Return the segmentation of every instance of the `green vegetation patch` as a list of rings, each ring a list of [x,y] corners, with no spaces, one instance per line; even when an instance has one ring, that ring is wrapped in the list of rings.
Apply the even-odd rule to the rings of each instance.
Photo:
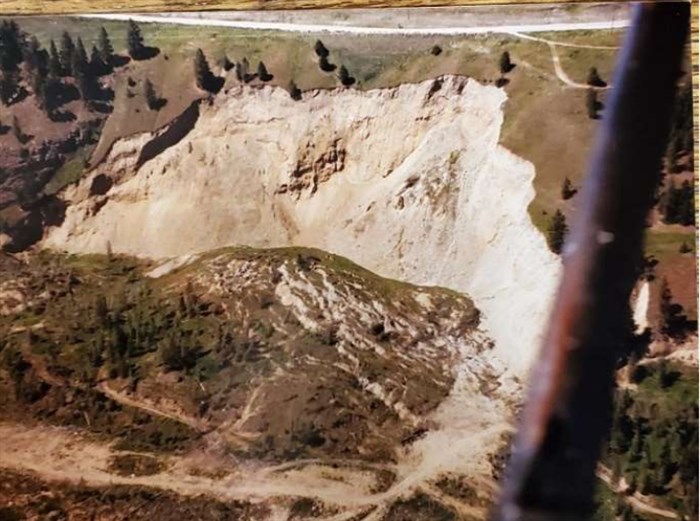
[[[698,478],[697,474],[698,454],[698,379],[697,370],[675,363],[651,360],[646,363],[628,366],[633,387],[620,389],[616,393],[612,433],[604,461],[612,470],[613,482],[617,482],[623,477],[627,485],[627,494],[638,492],[660,505],[669,507],[684,515],[689,515],[698,510]]]

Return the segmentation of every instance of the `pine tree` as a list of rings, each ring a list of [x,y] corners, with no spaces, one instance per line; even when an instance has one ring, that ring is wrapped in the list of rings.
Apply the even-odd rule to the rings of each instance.
[[[24,134],[22,130],[18,119],[16,115],[13,116],[12,125],[13,133],[17,140],[21,143],[23,143],[25,138]]]
[[[671,382],[671,377],[666,360],[661,360],[658,365],[657,372],[656,374],[659,387],[662,389],[668,388]]]
[[[316,40],[314,47],[315,53],[321,58],[327,58],[329,55],[329,51],[321,41],[322,40]]]
[[[631,443],[628,457],[630,462],[637,462],[641,460],[643,448],[643,439],[639,427],[637,426]]]
[[[268,81],[272,78],[268,71],[265,65],[262,61],[260,61],[257,68],[257,75],[260,80],[264,82]]]
[[[674,302],[670,287],[666,278],[663,278],[661,285],[661,293],[659,306],[661,317],[661,330],[663,334],[673,336],[676,332],[682,317],[681,318],[682,307],[678,304]]]
[[[600,77],[596,67],[591,67],[588,74],[587,81],[587,85],[594,87],[603,87],[607,85]]]
[[[7,71],[0,71],[0,102],[5,105],[8,106],[15,102],[20,92],[20,74],[18,70],[9,70]]]
[[[548,245],[551,251],[557,254],[560,254],[562,250],[568,229],[565,217],[561,210],[557,209],[549,225],[547,233],[547,239]]]
[[[100,56],[101,60],[106,66],[111,68],[111,66],[113,59],[114,50],[108,34],[105,28],[101,26],[98,42],[98,49]]]
[[[89,64],[90,73],[95,76],[100,76],[104,74],[107,70],[107,66],[102,59],[102,55],[97,47],[93,45],[91,49]]]
[[[155,89],[152,83],[149,79],[146,79],[144,83],[144,96],[146,100],[148,106],[150,110],[158,110],[159,106],[160,99],[156,93]]]
[[[221,64],[222,68],[227,72],[234,68],[235,64],[229,59],[227,55],[224,55],[223,60],[222,58]]]
[[[673,117],[669,143],[675,140],[674,146],[678,152],[684,151],[684,152],[692,155],[694,144],[693,119],[693,100],[692,85],[691,81],[686,81],[680,88],[676,100]]]
[[[29,367],[31,367],[29,363],[25,361],[19,349],[13,345],[9,345],[2,350],[2,365],[8,373],[13,383],[14,391],[16,397],[20,396],[22,384],[25,373]]]
[[[680,224],[686,226],[693,225],[695,220],[695,213],[693,188],[690,181],[686,180],[682,183],[680,188],[676,188],[675,183],[672,181],[662,199],[662,210],[664,214],[664,222],[668,224]]]
[[[591,119],[598,119],[599,104],[596,91],[593,89],[588,89],[586,95],[586,106],[588,117]]]
[[[249,61],[245,56],[242,60],[238,69],[240,69],[240,80],[245,82],[249,81],[250,77],[250,72],[249,74],[250,66]]]
[[[662,204],[662,208],[664,215],[663,219],[665,223],[670,224],[679,222],[681,201],[680,194],[672,180],[663,197]]]
[[[343,64],[338,71],[338,76],[340,81],[343,86],[351,86],[354,82],[354,78],[351,77],[346,67]]]
[[[23,57],[28,72],[30,76],[29,80],[32,82],[36,74],[43,69],[45,70],[46,66],[45,59],[45,52],[41,49],[41,45],[36,37],[32,36],[24,50]]]
[[[64,75],[72,76],[73,72],[72,68],[73,64],[73,56],[75,52],[75,45],[70,35],[67,31],[64,31],[61,38],[61,49],[59,54],[62,73]]]
[[[293,80],[290,80],[288,87],[288,90],[292,99],[296,101],[301,100],[302,96],[302,92],[301,91]]]
[[[101,293],[96,297],[95,304],[95,317],[98,325],[103,326],[108,323],[109,314],[109,310],[107,302],[105,295]]]
[[[665,438],[663,442],[659,456],[659,467],[660,471],[659,475],[658,484],[662,487],[666,486],[671,480],[675,471],[674,460],[672,456],[671,444],[670,443],[669,438]]]
[[[651,472],[647,471],[643,471],[640,479],[641,483],[640,492],[645,495],[653,494],[655,488],[652,477]]]
[[[698,521],[698,512],[700,511],[699,504],[699,499],[698,497],[700,488],[698,483],[697,470],[695,471],[696,475],[689,484],[684,503],[687,512],[690,512],[689,521]]]
[[[62,75],[62,67],[60,57],[54,40],[50,40],[49,61],[49,74],[54,77],[58,77]]]
[[[561,191],[561,195],[563,200],[568,200],[576,194],[576,190],[574,189],[570,179],[566,176],[562,185]]]
[[[672,133],[671,137],[670,137],[666,153],[665,162],[666,170],[668,173],[672,173],[676,172],[677,168],[677,164],[676,159],[678,155],[681,150],[680,134],[676,133]]]
[[[0,26],[0,70],[4,72],[15,72],[23,59],[23,39],[24,37],[17,24],[14,20],[4,20]]]
[[[73,64],[72,68],[81,98],[85,101],[91,100],[96,94],[98,89],[97,76],[94,72],[88,61],[87,54],[81,38],[79,37],[77,41],[76,48],[73,57]]]
[[[73,51],[71,66],[72,74],[77,80],[88,73],[88,57],[82,39],[78,37],[74,52]]]
[[[322,71],[327,72],[331,72],[335,70],[336,66],[328,61],[328,58],[322,55],[319,59],[319,66]]]
[[[672,296],[670,288],[667,279],[663,277],[661,286],[660,309],[662,319],[664,323],[666,323],[673,318],[672,305]]]
[[[142,57],[145,49],[144,43],[140,28],[133,20],[129,20],[127,30],[127,49],[129,54],[132,58],[137,60]]]
[[[103,362],[104,344],[104,339],[102,335],[101,335],[97,337],[97,339],[93,340],[91,344],[89,353],[90,363],[92,367],[97,368],[101,366]]]
[[[42,110],[45,110],[47,105],[46,95],[47,79],[45,68],[41,67],[35,72],[32,78],[31,86],[38,105]]]
[[[508,51],[504,51],[501,55],[499,61],[499,67],[501,74],[505,74],[511,71],[513,67],[511,60],[510,55]]]
[[[203,90],[210,90],[210,87],[212,75],[209,65],[205,56],[201,49],[197,49],[194,61],[194,69],[196,82],[198,87]]]
[[[678,218],[677,223],[686,226],[692,226],[695,222],[695,218],[694,195],[693,188],[689,180],[684,180],[679,191]]]

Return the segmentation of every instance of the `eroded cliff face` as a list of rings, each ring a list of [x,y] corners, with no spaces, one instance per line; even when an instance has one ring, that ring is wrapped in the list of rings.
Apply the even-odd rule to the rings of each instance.
[[[482,325],[495,342],[495,353],[512,375],[524,376],[536,350],[560,266],[529,219],[526,208],[533,195],[533,166],[498,145],[505,92],[462,77],[447,77],[418,84],[364,92],[354,90],[312,91],[296,102],[282,88],[237,86],[202,104],[189,132],[167,143],[167,129],[117,142],[107,159],[80,183],[62,194],[69,204],[63,225],[48,232],[43,245],[73,252],[104,252],[109,244],[114,251],[156,258],[172,257],[234,244],[261,247],[296,245],[311,246],[346,256],[380,275],[426,285],[441,285],[469,294],[482,313]],[[159,151],[144,160],[141,151],[156,141]]]

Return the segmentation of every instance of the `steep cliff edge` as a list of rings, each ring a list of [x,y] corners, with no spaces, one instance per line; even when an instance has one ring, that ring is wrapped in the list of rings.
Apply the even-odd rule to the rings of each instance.
[[[72,252],[104,252],[109,244],[114,251],[156,258],[167,258],[233,244],[263,247],[295,245],[312,246],[343,255],[379,274],[419,284],[446,286],[469,294],[483,314],[483,325],[496,343],[496,353],[513,375],[523,376],[534,354],[560,266],[531,222],[526,209],[533,196],[534,167],[498,145],[505,95],[503,90],[461,77],[448,76],[417,84],[363,92],[352,90],[312,91],[296,102],[281,88],[236,86],[200,106],[198,118],[187,135],[167,146],[162,137],[169,129],[116,142],[108,158],[80,183],[62,194],[69,204],[63,226],[48,231],[43,245]],[[140,152],[158,139],[160,152],[144,162]],[[96,183],[108,189],[96,191]]]

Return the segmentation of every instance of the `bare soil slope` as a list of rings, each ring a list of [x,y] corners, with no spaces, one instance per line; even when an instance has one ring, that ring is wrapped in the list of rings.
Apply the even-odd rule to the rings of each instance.
[[[293,245],[313,246],[346,256],[381,275],[422,284],[440,284],[472,295],[501,358],[515,374],[524,374],[534,351],[560,265],[527,215],[527,207],[534,194],[531,184],[534,174],[532,166],[498,145],[504,91],[460,77],[447,76],[419,84],[361,92],[352,90],[312,91],[297,103],[282,88],[234,86],[211,101],[200,105],[198,118],[187,135],[168,142],[168,128],[117,142],[107,160],[63,195],[70,204],[63,226],[50,231],[43,245],[73,252],[105,252],[108,244],[116,251],[159,259],[193,253],[234,243],[262,247]],[[95,194],[95,184],[108,178],[106,193]]]

